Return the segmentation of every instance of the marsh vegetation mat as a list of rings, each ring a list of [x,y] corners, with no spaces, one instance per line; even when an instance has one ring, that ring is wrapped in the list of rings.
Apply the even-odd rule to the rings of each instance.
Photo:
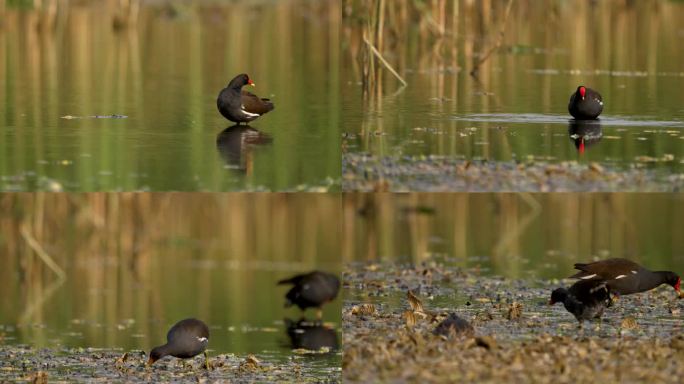
[[[530,157],[521,161],[488,161],[484,159],[471,160],[446,156],[431,155],[427,156],[378,156],[366,153],[345,153],[342,158],[343,190],[348,191],[438,192],[443,191],[482,192],[622,192],[632,191],[647,192],[677,192],[684,189],[684,173],[666,173],[651,165],[673,160],[668,156],[661,158],[643,157],[629,169],[622,169],[593,162],[580,162],[576,161],[554,162],[546,158]]]
[[[57,381],[80,382],[125,382],[134,383],[157,382],[282,382],[327,383],[341,382],[340,368],[328,366],[318,355],[296,354],[286,360],[274,360],[266,354],[238,356],[233,354],[223,354],[210,357],[208,370],[204,366],[204,357],[198,357],[182,362],[177,359],[164,359],[149,367],[145,366],[146,357],[142,351],[128,352],[90,348],[39,349],[26,346],[0,346],[0,381],[44,383]]]
[[[604,313],[602,324],[588,323],[580,330],[574,317],[560,305],[552,306],[547,305],[552,288],[569,285],[572,281],[532,279],[523,280],[481,275],[477,269],[460,269],[433,260],[413,265],[393,263],[350,263],[344,274],[345,301],[343,308],[343,377],[346,382],[552,382],[562,383],[591,382],[680,382],[684,369],[681,362],[684,357],[681,310],[684,303],[670,287],[663,287],[646,293],[622,297]],[[474,335],[470,337],[445,337],[431,334],[438,322],[451,312],[455,312],[474,326]],[[407,297],[409,289],[419,302]]]

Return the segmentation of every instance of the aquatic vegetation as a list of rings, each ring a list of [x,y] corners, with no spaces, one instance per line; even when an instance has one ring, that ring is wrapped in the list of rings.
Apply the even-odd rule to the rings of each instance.
[[[625,298],[605,312],[603,327],[578,331],[575,319],[562,308],[547,306],[545,298],[559,281],[505,279],[494,276],[482,276],[475,270],[465,270],[433,261],[414,265],[393,263],[353,264],[344,272],[344,286],[347,292],[343,310],[343,335],[344,339],[343,376],[345,382],[407,381],[413,382],[612,382],[648,380],[662,382],[678,382],[684,371],[684,366],[678,363],[684,354],[684,338],[681,334],[683,320],[671,314],[671,308],[683,305],[660,289]],[[432,334],[439,319],[454,310],[474,327],[474,334],[456,338]],[[415,323],[407,327],[405,313],[417,309],[436,314],[436,318],[415,316]],[[365,315],[354,309],[371,304],[377,309]]]

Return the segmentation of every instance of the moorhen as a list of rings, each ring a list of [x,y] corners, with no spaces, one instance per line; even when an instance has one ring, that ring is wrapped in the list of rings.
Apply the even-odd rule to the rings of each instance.
[[[167,343],[151,350],[147,365],[153,364],[158,360],[168,355],[184,359],[191,358],[199,354],[204,352],[205,358],[205,365],[208,369],[208,359],[206,353],[209,337],[209,330],[205,322],[192,318],[179,321],[167,332]]]
[[[313,307],[317,308],[317,318],[319,321],[322,317],[322,305],[335,299],[338,293],[340,286],[340,281],[335,275],[320,271],[313,271],[309,273],[297,275],[290,278],[279,281],[277,285],[290,284],[295,285],[286,293],[286,302],[285,307],[290,307],[292,304],[296,305],[303,311],[307,308]]]
[[[680,289],[681,279],[676,273],[669,271],[651,271],[630,260],[622,258],[613,258],[590,263],[575,263],[574,268],[581,271],[570,277],[586,280],[605,280],[611,291],[618,295],[625,295],[647,291],[666,283],[672,286],[681,298],[682,296]]]
[[[295,349],[304,349],[312,351],[319,351],[323,348],[327,348],[330,350],[336,350],[338,347],[338,340],[336,331],[333,329],[320,324],[310,322],[303,319],[296,322],[289,319],[285,319],[286,331],[290,339],[292,348]]]
[[[268,99],[260,98],[253,94],[241,89],[245,85],[256,86],[247,74],[240,74],[231,80],[227,86],[219,94],[217,100],[217,105],[218,109],[223,116],[229,120],[238,123],[247,123],[274,109],[273,103]]]
[[[460,317],[454,313],[450,313],[448,317],[441,322],[433,331],[433,334],[440,335],[448,337],[453,336],[462,336],[471,337],[474,333],[474,329],[472,325],[466,320]]]
[[[568,107],[569,112],[575,119],[582,120],[587,120],[596,119],[601,114],[603,107],[602,97],[597,91],[583,86],[579,86],[576,91],[576,92],[571,95]]]
[[[554,305],[555,303],[562,302],[567,311],[573,314],[579,322],[581,328],[584,320],[591,320],[595,318],[600,318],[605,308],[610,305],[610,289],[606,282],[601,280],[580,280],[573,284],[569,289],[563,288],[557,288],[552,293],[549,305]]]

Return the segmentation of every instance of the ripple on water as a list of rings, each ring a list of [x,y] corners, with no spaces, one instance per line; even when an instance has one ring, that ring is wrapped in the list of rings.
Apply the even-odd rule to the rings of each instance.
[[[540,114],[528,113],[517,114],[513,113],[488,113],[486,114],[472,114],[460,116],[454,116],[453,119],[459,121],[482,122],[505,123],[528,123],[551,124],[567,124],[575,120],[565,115]],[[644,117],[634,116],[632,117],[618,116],[612,117],[602,117],[597,120],[581,121],[586,124],[599,124],[603,126],[622,126],[645,127],[684,127],[684,122],[673,120],[668,121],[660,120],[649,120]]]

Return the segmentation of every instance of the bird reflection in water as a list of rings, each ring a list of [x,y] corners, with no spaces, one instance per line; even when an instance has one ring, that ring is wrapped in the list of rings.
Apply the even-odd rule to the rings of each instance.
[[[312,351],[318,351],[325,349],[332,351],[338,349],[338,343],[337,332],[333,329],[326,326],[321,321],[310,321],[303,318],[296,322],[286,317],[284,321],[286,328],[286,332],[291,342],[292,349],[304,349]]]
[[[572,139],[579,154],[583,154],[586,148],[599,142],[603,136],[602,132],[602,128],[599,120],[585,121],[587,120],[570,120],[568,131],[571,141]]]
[[[250,174],[253,167],[253,161],[252,152],[255,147],[272,143],[273,140],[271,136],[256,129],[249,126],[241,125],[233,125],[220,132],[216,140],[217,148],[221,156],[228,165],[246,174]]]

